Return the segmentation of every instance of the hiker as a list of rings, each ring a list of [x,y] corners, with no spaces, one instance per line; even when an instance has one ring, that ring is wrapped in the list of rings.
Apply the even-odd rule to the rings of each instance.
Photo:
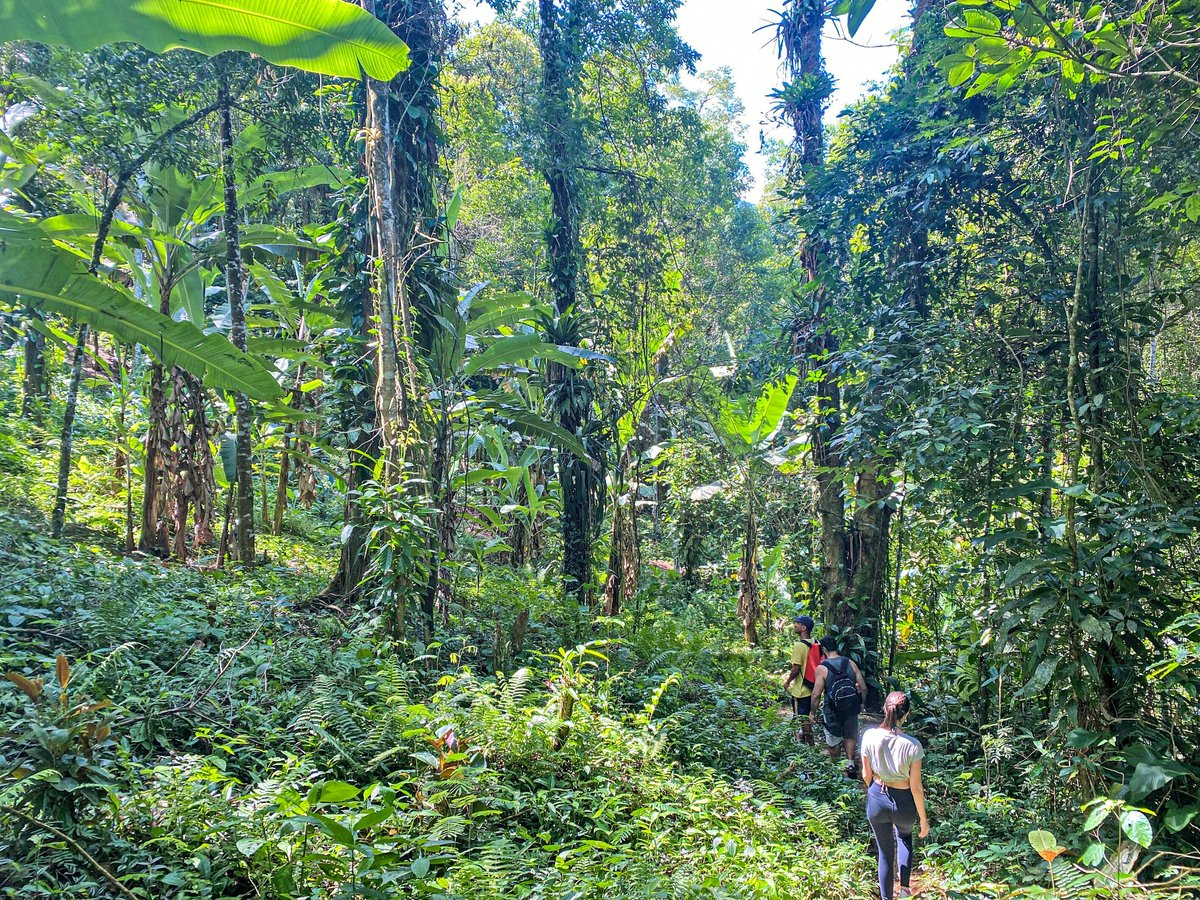
[[[798,639],[792,648],[790,656],[790,670],[783,684],[784,691],[788,694],[794,720],[800,723],[800,729],[797,733],[797,738],[808,745],[814,743],[811,723],[809,717],[811,710],[811,700],[817,669],[823,656],[820,645],[813,641],[811,635],[815,623],[813,619],[805,614],[793,619],[793,626]]]
[[[817,669],[812,693],[810,718],[815,720],[817,707],[824,696],[823,722],[829,755],[836,760],[843,750],[849,763],[846,770],[847,777],[855,778],[857,773],[855,750],[858,734],[858,717],[866,696],[866,685],[860,670],[852,660],[839,654],[835,639],[827,634],[819,642],[826,658]]]
[[[904,692],[894,691],[885,699],[883,720],[880,726],[866,730],[862,740],[862,775],[867,787],[866,813],[877,843],[879,888],[882,900],[893,900],[893,882],[898,871],[901,897],[911,897],[910,880],[913,852],[912,835],[914,824],[919,823],[919,837],[927,837],[929,830],[922,779],[923,748],[919,740],[901,731],[910,711],[910,700]]]

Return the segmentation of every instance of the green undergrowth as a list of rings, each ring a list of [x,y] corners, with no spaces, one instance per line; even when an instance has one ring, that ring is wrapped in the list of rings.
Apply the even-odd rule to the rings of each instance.
[[[616,898],[657,897],[870,898],[875,876],[859,788],[815,750],[799,745],[777,702],[783,644],[756,651],[730,644],[725,624],[679,599],[671,583],[621,620],[593,620],[564,608],[538,577],[489,566],[463,586],[452,614],[453,645],[382,642],[368,617],[314,603],[326,576],[319,545],[297,543],[311,557],[235,575],[126,559],[85,543],[48,541],[30,519],[7,513],[0,528],[0,667],[18,675],[0,691],[0,807],[0,892],[8,897],[267,897]],[[929,736],[928,784],[934,831],[922,848],[923,874],[958,898],[994,895],[1046,881],[1043,865],[1026,843],[1025,832],[1046,823],[1029,804],[986,788],[950,737]],[[511,646],[513,617],[524,609],[531,615],[521,648]]]

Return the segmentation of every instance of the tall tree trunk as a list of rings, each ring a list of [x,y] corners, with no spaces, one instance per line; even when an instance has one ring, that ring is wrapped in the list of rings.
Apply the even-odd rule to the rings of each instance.
[[[582,256],[578,218],[578,188],[575,178],[579,148],[579,125],[573,98],[578,23],[564,19],[556,0],[539,0],[539,43],[542,59],[541,101],[545,143],[543,174],[550,191],[552,221],[548,236],[548,276],[556,311],[560,318],[577,313],[578,281]],[[587,601],[592,572],[590,476],[585,462],[569,451],[559,450],[558,459],[562,501],[563,573],[566,590],[582,602]],[[591,397],[581,377],[571,369],[552,363],[551,374],[560,427],[576,435],[588,418]]]
[[[214,472],[215,461],[212,452],[207,392],[202,382],[194,376],[182,372],[182,381],[187,387],[187,433],[186,440],[189,451],[189,486],[191,490],[190,498],[193,509],[192,522],[192,547],[199,548],[210,546],[213,541],[213,526],[216,509],[217,490]]]
[[[364,390],[361,395],[356,395],[353,401],[358,413],[347,447],[348,465],[345,478],[346,499],[343,511],[343,527],[338,568],[330,584],[321,594],[326,597],[353,600],[358,597],[368,570],[366,543],[368,529],[366,517],[361,500],[361,493],[365,484],[373,478],[375,463],[382,451],[379,431],[374,422],[374,408],[369,392]],[[364,384],[370,384],[369,373],[364,379]]]
[[[640,571],[640,552],[638,542],[636,508],[637,487],[625,484],[623,464],[622,470],[618,475],[618,491],[612,506],[613,520],[608,574],[605,587],[605,614],[611,616],[618,615],[626,602],[631,601],[637,591]]]
[[[891,479],[884,471],[884,463],[878,458],[869,458],[857,482],[858,508],[853,518],[855,551],[851,556],[852,568],[850,577],[851,607],[861,624],[867,660],[875,660],[881,648],[882,614],[890,530],[893,508],[889,500],[894,487]],[[880,706],[883,697],[873,688],[867,703],[873,708]]]
[[[850,624],[855,616],[847,606],[849,586],[845,500],[840,457],[833,442],[841,426],[841,391],[831,368],[832,358],[838,349],[836,338],[830,333],[828,319],[829,295],[822,282],[825,239],[815,228],[805,235],[798,254],[802,275],[812,287],[807,312],[796,317],[792,324],[793,350],[812,371],[815,390],[812,399],[812,459],[814,467],[814,501],[818,522],[821,565],[821,594],[827,623]],[[800,189],[824,167],[824,132],[822,117],[832,88],[822,59],[822,31],[825,20],[825,4],[794,0],[785,9],[779,27],[779,42],[787,70],[793,82],[811,84],[802,101],[784,111],[796,137],[789,177]]]
[[[51,520],[51,535],[55,538],[61,537],[64,528],[72,455],[73,429],[83,371],[83,364],[86,353],[86,342],[89,329],[87,324],[81,324],[77,332],[71,374],[65,404],[64,415],[60,438],[60,449],[55,499]]]
[[[271,533],[276,536],[281,535],[284,516],[287,506],[287,498],[291,450],[292,426],[290,422],[285,428],[279,467],[273,515],[271,522]]]
[[[232,103],[227,75],[223,75],[219,87],[219,108],[221,164],[224,190],[224,229],[227,245],[226,282],[231,321],[230,340],[241,351],[247,350],[247,329],[244,304],[244,287],[239,234],[239,218],[232,118]],[[252,412],[248,398],[242,392],[234,392],[236,422],[236,538],[238,560],[244,566],[253,566],[256,558],[255,541],[252,435]]]
[[[433,490],[433,520],[430,538],[429,571],[423,594],[421,611],[426,641],[432,640],[435,626],[435,609],[441,604],[444,618],[448,611],[448,569],[446,565],[453,551],[454,542],[453,525],[453,491],[450,471],[450,458],[452,435],[449,409],[443,408],[442,413],[435,423],[429,480]]]
[[[118,415],[118,446],[116,462],[124,490],[124,545],[126,554],[130,554],[136,549],[133,519],[132,468],[129,451],[129,434],[127,429],[128,415],[129,387],[132,375],[132,363],[127,370],[121,344],[118,340],[115,345],[116,366],[119,377],[118,385],[120,392]]]
[[[391,466],[399,462],[403,437],[407,429],[400,370],[401,350],[398,343],[396,313],[398,295],[401,290],[399,237],[395,206],[391,148],[393,131],[390,119],[387,84],[367,79],[367,102],[365,158],[370,196],[370,218],[376,263],[375,300],[376,331],[375,346],[375,404],[384,452]],[[374,12],[372,0],[364,0],[363,6]]]
[[[748,478],[745,529],[743,537],[742,559],[739,569],[739,584],[738,613],[742,620],[745,641],[751,646],[758,646],[757,626],[761,613],[761,602],[759,593],[757,564],[758,540],[753,479]]]

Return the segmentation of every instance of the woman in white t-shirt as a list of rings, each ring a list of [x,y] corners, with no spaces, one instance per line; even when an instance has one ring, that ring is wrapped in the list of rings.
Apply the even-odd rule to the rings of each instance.
[[[893,900],[893,884],[898,870],[901,897],[911,896],[910,885],[912,854],[912,831],[919,821],[919,837],[926,837],[929,830],[922,780],[923,748],[918,740],[901,730],[911,710],[907,694],[896,690],[885,699],[883,724],[864,732],[861,743],[862,774],[867,787],[867,816],[877,843],[879,886],[882,900]]]

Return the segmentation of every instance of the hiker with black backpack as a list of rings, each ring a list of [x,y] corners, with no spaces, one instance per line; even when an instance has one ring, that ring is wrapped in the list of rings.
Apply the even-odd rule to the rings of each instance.
[[[866,684],[861,672],[852,660],[838,653],[836,640],[827,634],[819,641],[826,658],[817,669],[811,701],[811,718],[815,719],[818,706],[824,696],[822,711],[826,742],[831,757],[837,759],[843,751],[849,762],[846,773],[851,778],[857,777],[857,762],[855,753],[859,728],[858,717],[866,697]]]

